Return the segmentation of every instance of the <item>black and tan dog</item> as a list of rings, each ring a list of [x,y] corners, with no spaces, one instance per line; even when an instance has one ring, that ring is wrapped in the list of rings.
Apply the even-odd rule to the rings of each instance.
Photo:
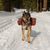
[[[23,22],[22,23],[22,38],[23,42],[25,38],[24,32],[25,30],[29,30],[28,31],[27,35],[28,43],[30,43],[30,39],[31,29],[31,17],[29,12],[25,12],[25,10],[22,17]]]
[[[18,19],[18,25],[21,25],[22,27],[22,41],[26,40],[25,39],[25,30],[28,30],[27,35],[28,43],[30,43],[30,39],[31,29],[32,31],[31,26],[34,26],[36,23],[36,18],[32,18],[29,12],[25,12],[24,10],[22,17]]]

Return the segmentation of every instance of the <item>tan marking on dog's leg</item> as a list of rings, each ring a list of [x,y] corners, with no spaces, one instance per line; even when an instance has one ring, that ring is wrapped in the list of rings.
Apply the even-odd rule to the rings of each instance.
[[[25,41],[22,41],[22,46],[24,46]]]
[[[30,43],[30,37],[31,31],[31,27],[28,27],[28,43]]]
[[[22,40],[23,42],[25,37],[24,34],[24,29],[22,27]]]

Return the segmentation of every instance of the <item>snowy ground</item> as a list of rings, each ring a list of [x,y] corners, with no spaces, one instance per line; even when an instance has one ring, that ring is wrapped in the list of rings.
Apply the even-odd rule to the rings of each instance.
[[[32,26],[32,30],[31,34],[32,40],[30,45],[28,48],[28,44],[26,40],[25,40],[24,44],[21,43],[23,43],[21,39],[22,36],[21,35],[22,33],[21,28],[22,27],[17,24],[17,20],[20,16],[21,17],[23,10],[18,10],[14,13],[10,13],[6,12],[1,13],[0,11],[0,50],[50,50],[50,12],[46,11],[47,12],[38,12],[40,13],[35,12],[31,13],[31,16],[36,18],[37,20],[37,22],[35,26],[33,28]]]

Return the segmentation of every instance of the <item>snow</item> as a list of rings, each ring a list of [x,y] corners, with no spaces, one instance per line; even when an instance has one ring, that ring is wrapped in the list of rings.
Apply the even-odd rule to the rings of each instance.
[[[22,39],[22,34],[21,25],[20,27],[17,23],[18,17],[19,19],[22,15],[22,12],[25,10],[19,9],[21,10],[17,10],[14,12],[8,13],[10,12],[0,12],[0,50],[50,50],[50,11],[40,12],[36,13],[38,12],[33,12],[32,11],[31,16],[36,18],[37,21],[35,26],[32,26],[31,39],[32,39],[30,44],[29,46],[26,39],[23,43],[21,39]]]

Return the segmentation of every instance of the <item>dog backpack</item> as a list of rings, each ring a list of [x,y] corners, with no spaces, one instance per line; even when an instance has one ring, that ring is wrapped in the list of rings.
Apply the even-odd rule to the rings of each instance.
[[[36,18],[32,18],[31,16],[31,26],[37,25],[36,24]]]
[[[36,18],[32,18],[31,16],[31,26],[37,25],[36,24]],[[23,20],[21,19],[23,18],[19,18],[17,22],[19,24],[17,25],[22,25]]]

